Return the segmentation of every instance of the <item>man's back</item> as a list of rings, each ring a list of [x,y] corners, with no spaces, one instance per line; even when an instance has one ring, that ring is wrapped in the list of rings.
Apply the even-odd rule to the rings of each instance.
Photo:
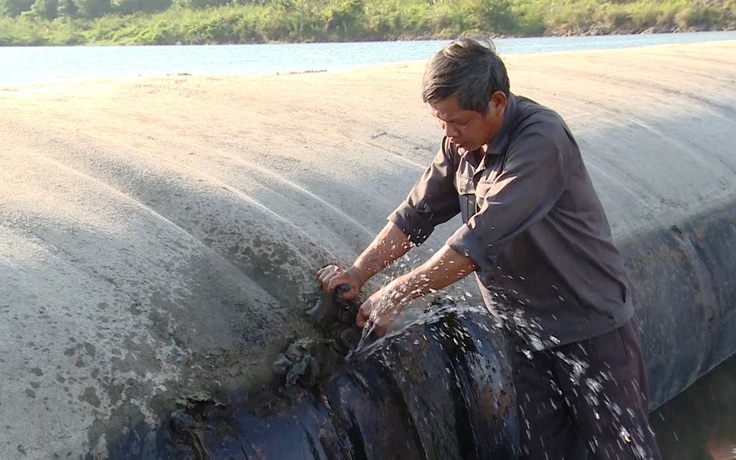
[[[480,179],[475,196],[484,198],[477,205],[479,210],[489,201],[486,212],[493,213],[498,195],[509,196],[501,189],[509,188],[512,201],[532,201],[523,204],[534,211],[526,216],[517,218],[517,228],[526,228],[510,239],[499,254],[492,269],[478,274],[483,284],[494,292],[501,310],[508,301],[512,307],[524,306],[520,310],[527,321],[538,324],[542,341],[548,346],[586,339],[617,328],[630,319],[633,313],[630,291],[620,255],[613,244],[609,225],[573,135],[557,113],[528,99],[511,95],[506,126],[502,131],[496,148],[498,168],[486,176],[495,183],[489,191]],[[559,175],[561,187],[550,186],[547,190],[539,190],[546,184],[557,184],[552,175]],[[506,215],[491,216],[491,220],[515,218],[502,209]],[[552,161],[548,157],[554,158],[554,167],[547,167]],[[465,176],[458,175],[459,181],[465,182]],[[531,224],[523,218],[536,220]]]

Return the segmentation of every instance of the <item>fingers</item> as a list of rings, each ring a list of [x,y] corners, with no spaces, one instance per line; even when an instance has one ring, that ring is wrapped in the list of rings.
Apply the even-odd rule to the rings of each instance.
[[[375,310],[377,307],[372,298],[362,304],[356,316],[356,326],[360,328],[369,328],[371,334],[380,337],[384,335],[388,329],[390,329],[393,323],[393,314],[384,310],[383,312]]]
[[[349,276],[345,270],[336,265],[329,265],[317,271],[319,281],[325,290],[329,291],[333,291],[342,284],[348,283]]]
[[[356,326],[360,328],[366,328],[371,329],[370,333],[378,337],[380,337],[384,335],[390,326],[391,325],[386,326],[381,322],[377,322],[373,320],[367,315],[363,315],[359,312],[356,316]]]
[[[341,269],[336,265],[327,265],[317,271],[318,278],[320,282],[324,284],[325,282],[334,277],[335,273]]]
[[[363,304],[359,310],[356,316],[356,326],[360,328],[364,328],[368,323],[370,316],[370,309],[364,309],[365,304]]]
[[[346,291],[341,293],[341,298],[344,300],[353,300],[357,298],[358,296],[358,290],[354,287],[351,285],[349,290]]]
[[[317,271],[319,281],[326,291],[333,291],[344,284],[346,284],[351,287],[341,294],[342,299],[347,300],[352,300],[358,297],[358,287],[349,272],[336,265],[329,265]]]

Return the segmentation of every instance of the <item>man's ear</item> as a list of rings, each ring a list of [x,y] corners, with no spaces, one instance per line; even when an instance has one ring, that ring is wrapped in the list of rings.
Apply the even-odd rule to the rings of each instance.
[[[489,112],[496,116],[503,115],[508,101],[506,95],[501,91],[495,91],[491,96],[489,103]]]

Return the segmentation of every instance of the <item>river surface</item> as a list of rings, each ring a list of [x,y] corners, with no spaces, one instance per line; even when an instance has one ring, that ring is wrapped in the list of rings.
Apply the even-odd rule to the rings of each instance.
[[[649,415],[650,421],[662,453],[663,460],[736,460],[736,356],[732,356],[709,373],[699,379],[696,383]]]
[[[204,75],[245,75],[342,69],[428,58],[447,41],[399,41],[393,42],[193,46],[121,47],[116,46],[54,47],[0,47],[0,86],[30,85],[112,77],[157,76],[181,74]],[[732,357],[680,395],[652,413],[651,418],[664,459],[701,460],[736,460],[736,357]],[[495,40],[500,55],[590,49],[612,49],[663,44],[689,43],[716,40],[736,40],[736,32],[709,32],[703,33],[502,39]]]
[[[168,46],[124,46],[40,47],[0,47],[0,86],[11,86],[124,76],[157,76],[177,74],[208,75],[248,75],[284,72],[315,71],[352,68],[403,61],[427,59],[447,41],[394,41],[390,42],[288,44]],[[736,40],[736,32],[704,32],[694,33],[569,37],[548,37],[497,39],[496,44],[500,55],[589,49],[612,49],[664,44],[688,43],[716,40]]]

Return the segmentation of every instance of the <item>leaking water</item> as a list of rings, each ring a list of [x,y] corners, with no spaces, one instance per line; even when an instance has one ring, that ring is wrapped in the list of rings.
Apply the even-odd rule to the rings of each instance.
[[[477,310],[448,305],[426,318],[418,318],[404,324],[392,334],[368,343],[349,360],[338,364],[329,377],[311,389],[297,386],[275,387],[256,395],[231,395],[225,403],[203,402],[172,417],[173,443],[176,458],[229,458],[232,454],[249,458],[310,459],[342,458],[403,459],[459,459],[514,458],[518,435],[513,388],[510,383],[509,368],[501,352],[504,345],[488,315]]]
[[[485,307],[457,304],[451,301],[435,302],[432,308],[419,314],[415,312],[404,316],[399,319],[399,323],[389,330],[384,336],[376,337],[377,321],[370,321],[362,330],[360,340],[352,355],[357,359],[367,358],[390,342],[404,337],[414,328],[437,324],[449,315],[464,319],[468,314],[489,315]],[[447,333],[443,331],[438,331],[431,329],[430,337],[423,335],[422,340],[439,339],[438,334],[447,339]],[[383,305],[373,312],[372,316],[379,317],[387,306]],[[465,330],[457,330],[453,333],[464,335]],[[485,325],[480,326],[487,329]],[[460,348],[463,352],[467,350]]]

